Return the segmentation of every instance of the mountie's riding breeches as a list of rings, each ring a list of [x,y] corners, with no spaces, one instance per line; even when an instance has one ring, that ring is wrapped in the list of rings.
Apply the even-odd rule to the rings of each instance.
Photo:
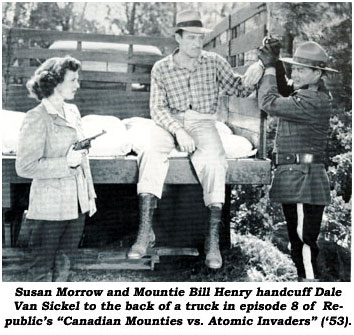
[[[317,241],[320,231],[323,213],[325,205],[317,205],[297,203],[298,204],[283,204],[283,210],[287,223],[289,239],[291,244],[291,255],[297,269],[298,275],[299,277],[309,279],[316,279],[318,275],[317,258],[319,250],[317,245]]]

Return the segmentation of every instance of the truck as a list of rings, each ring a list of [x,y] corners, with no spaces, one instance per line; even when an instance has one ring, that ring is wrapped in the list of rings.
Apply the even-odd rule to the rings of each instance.
[[[112,115],[121,119],[135,117],[149,118],[149,100],[150,72],[154,63],[172,51],[177,46],[173,37],[123,36],[3,27],[3,110],[26,112],[38,103],[28,97],[25,84],[41,62],[47,58],[69,54],[82,62],[80,89],[74,100],[82,115]],[[171,158],[163,198],[160,202],[154,221],[159,245],[153,257],[155,263],[160,255],[190,254],[197,255],[205,230],[206,211],[202,201],[202,191],[188,157]],[[266,114],[259,110],[256,97],[250,98],[220,96],[218,107],[218,119],[228,125],[235,134],[246,137],[258,151],[254,157],[228,159],[229,166],[227,176],[226,201],[223,211],[222,246],[230,247],[230,215],[231,193],[233,185],[260,185],[269,184],[271,179],[271,162],[266,156]],[[115,210],[113,221],[120,220],[119,228],[112,227],[122,235],[127,232],[135,235],[138,225],[136,187],[138,176],[138,165],[133,155],[107,158],[90,157],[93,178],[98,195],[98,212],[102,213],[94,225],[89,219],[84,233],[89,240],[89,227],[96,226],[93,235],[100,236],[100,222],[104,221],[104,215]],[[255,61],[256,51],[266,34],[266,8],[264,3],[253,3],[248,7],[224,19],[206,39],[205,49],[217,52],[226,58],[236,70],[242,73],[249,64]],[[3,258],[17,250],[18,240],[25,222],[21,213],[26,209],[30,180],[19,177],[15,170],[15,155],[2,155],[2,204]],[[111,200],[100,203],[99,198]]]

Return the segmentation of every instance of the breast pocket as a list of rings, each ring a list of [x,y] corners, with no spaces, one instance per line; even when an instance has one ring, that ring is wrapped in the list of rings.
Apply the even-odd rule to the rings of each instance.
[[[204,75],[200,75],[202,76],[198,79],[201,81],[202,93],[204,95],[210,95],[215,94],[215,92],[217,88],[216,78],[214,74],[215,73],[209,72]]]

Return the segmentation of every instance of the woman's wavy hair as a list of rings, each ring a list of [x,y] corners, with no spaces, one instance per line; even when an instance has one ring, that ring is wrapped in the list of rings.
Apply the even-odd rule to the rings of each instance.
[[[68,70],[76,72],[80,69],[81,63],[76,59],[70,56],[66,56],[64,57],[54,57],[47,60],[42,64],[38,68],[35,72],[31,79],[27,82],[26,86],[29,92],[30,97],[34,98],[40,101],[44,98],[46,98],[52,95],[56,86],[64,81],[65,74]]]

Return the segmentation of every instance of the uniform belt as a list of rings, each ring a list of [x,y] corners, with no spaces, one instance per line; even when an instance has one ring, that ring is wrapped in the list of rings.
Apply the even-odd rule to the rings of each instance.
[[[279,154],[275,153],[272,160],[275,165],[296,164],[319,164],[323,163],[323,155],[318,154],[302,153],[286,153]]]

